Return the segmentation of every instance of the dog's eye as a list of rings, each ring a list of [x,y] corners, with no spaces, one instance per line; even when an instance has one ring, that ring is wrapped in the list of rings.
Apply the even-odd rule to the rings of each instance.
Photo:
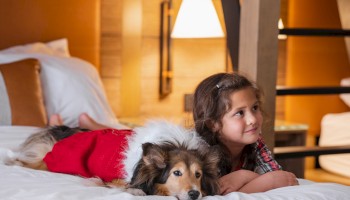
[[[201,177],[201,173],[197,172],[196,171],[195,176],[196,178],[200,178]]]
[[[177,170],[172,173],[176,176],[182,176],[182,173],[178,170]]]

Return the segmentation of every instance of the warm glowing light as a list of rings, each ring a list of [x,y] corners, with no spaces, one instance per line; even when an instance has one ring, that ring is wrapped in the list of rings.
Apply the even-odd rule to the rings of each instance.
[[[171,36],[173,38],[208,38],[223,37],[224,35],[221,25],[214,6],[212,0],[183,0],[178,14],[175,23]]]
[[[284,29],[284,25],[282,19],[280,18],[278,22],[278,29]],[[284,40],[287,39],[287,35],[283,34],[279,34],[278,37],[278,39]]]
[[[280,29],[284,29],[284,25],[282,19],[280,18],[278,22],[278,28]]]

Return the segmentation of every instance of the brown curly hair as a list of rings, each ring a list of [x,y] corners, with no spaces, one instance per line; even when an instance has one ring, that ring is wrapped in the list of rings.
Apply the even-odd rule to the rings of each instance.
[[[230,96],[232,93],[242,89],[252,88],[259,104],[261,104],[262,93],[255,83],[251,81],[244,76],[237,73],[218,73],[203,80],[197,87],[194,94],[193,111],[194,125],[197,132],[206,142],[212,146],[218,145],[220,147],[222,159],[221,158],[220,168],[221,176],[230,173],[233,168],[230,154],[227,148],[223,145],[219,139],[218,134],[219,131],[222,127],[222,117],[232,108]],[[253,145],[246,145],[241,156],[246,157],[250,160],[255,160],[256,154],[252,153],[253,149]],[[214,124],[218,124],[220,128],[218,130],[214,130]],[[248,170],[252,170],[253,166],[248,166]],[[255,162],[247,162],[251,164]]]

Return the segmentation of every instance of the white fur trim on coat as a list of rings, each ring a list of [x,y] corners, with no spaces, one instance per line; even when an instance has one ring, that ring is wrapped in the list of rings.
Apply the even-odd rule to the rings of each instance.
[[[126,181],[130,182],[137,163],[141,159],[142,155],[142,144],[149,142],[151,143],[160,144],[165,141],[176,142],[181,144],[185,144],[189,149],[194,149],[205,148],[209,146],[196,132],[192,130],[188,130],[181,126],[162,120],[164,121],[151,121],[145,124],[145,126],[135,128],[134,131],[135,133],[128,138],[128,148],[124,151],[125,158],[123,162],[124,166]]]

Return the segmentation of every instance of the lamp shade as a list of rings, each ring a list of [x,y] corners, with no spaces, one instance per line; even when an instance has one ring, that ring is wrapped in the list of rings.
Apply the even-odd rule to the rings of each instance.
[[[212,0],[183,0],[179,10],[171,36],[173,38],[208,38],[223,37],[224,35],[220,22],[213,4]]]

